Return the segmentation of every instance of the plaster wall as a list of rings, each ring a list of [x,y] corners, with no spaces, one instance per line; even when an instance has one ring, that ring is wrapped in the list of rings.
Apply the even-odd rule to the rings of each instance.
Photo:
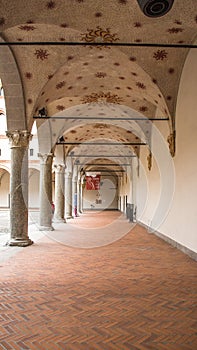
[[[32,139],[29,144],[29,160],[32,161],[37,160],[35,161],[39,160],[38,155],[38,140],[36,135],[33,135]],[[31,148],[33,150],[33,154],[32,156],[30,152]]]
[[[1,136],[0,139],[0,147],[1,151],[0,158],[0,162],[3,161],[10,161],[11,157],[11,153],[8,139],[6,136]]]
[[[172,158],[165,152],[166,142],[169,131],[167,124],[164,122],[158,122],[154,124],[155,128],[152,139],[153,145],[153,165],[150,172],[147,168],[147,149],[142,150],[141,158],[140,175],[137,179],[137,190],[138,220],[167,237],[192,251],[197,252],[197,226],[196,222],[197,214],[197,164],[196,160],[197,138],[197,101],[196,97],[197,85],[197,54],[196,50],[191,50],[186,60],[181,79],[177,103],[176,120],[176,156]],[[146,187],[147,195],[147,201],[144,210],[141,210],[140,205],[143,199],[143,186]],[[158,145],[158,135],[160,132],[163,137]]]
[[[124,173],[124,175],[121,175],[119,183],[120,184],[119,193],[119,208],[122,212],[126,213],[127,202],[128,203],[132,203],[132,193],[131,172],[129,168],[128,174]]]
[[[86,190],[86,188],[84,188],[83,193],[83,208],[84,210],[89,209],[95,210],[114,209],[118,209],[118,200],[117,181],[115,177],[113,177],[101,176],[101,182],[100,189],[99,191],[95,190]],[[102,203],[97,203],[96,200],[100,198],[101,202]],[[97,195],[100,194],[100,196]]]
[[[29,169],[29,208],[39,208],[39,190],[40,174],[38,170],[34,169]]]

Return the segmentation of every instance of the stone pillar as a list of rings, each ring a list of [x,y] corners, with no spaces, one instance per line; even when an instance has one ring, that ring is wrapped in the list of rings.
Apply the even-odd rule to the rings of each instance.
[[[76,217],[78,216],[77,207],[78,200],[77,195],[77,176],[74,176],[72,180],[72,195],[73,211],[73,216]]]
[[[77,205],[77,212],[80,213],[81,213],[81,179],[79,178],[78,180],[77,193],[78,200]]]
[[[48,231],[55,230],[52,226],[52,167],[53,155],[52,153],[44,154],[38,153],[38,155],[40,159],[40,209],[39,228],[40,230]]]
[[[82,213],[82,182],[81,177],[78,182],[78,194],[79,192],[78,197],[78,212],[81,213]]]
[[[11,151],[11,165],[10,188],[10,225],[11,235],[10,239],[7,243],[7,245],[12,246],[19,246],[24,247],[33,244],[33,241],[29,239],[28,234],[28,148],[29,142],[32,136],[27,130],[16,130],[14,131],[7,131],[6,135],[9,138]]]
[[[58,164],[60,165],[54,165],[55,171],[55,211],[53,219],[54,222],[63,222],[65,223],[66,221],[64,217],[64,211],[65,207],[64,200],[64,186],[65,188],[64,179],[64,175],[65,167],[66,166]]]
[[[74,217],[72,215],[72,173],[67,171],[66,170],[65,177],[65,216],[66,218],[70,218]]]

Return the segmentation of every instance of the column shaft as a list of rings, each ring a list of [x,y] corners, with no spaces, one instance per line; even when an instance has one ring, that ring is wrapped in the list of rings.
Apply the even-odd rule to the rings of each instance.
[[[73,216],[77,217],[78,216],[77,207],[78,200],[77,195],[77,178],[74,178],[72,181],[72,195],[73,211]]]
[[[72,218],[72,173],[70,172],[66,172],[65,175],[65,217],[68,218]]]
[[[38,155],[40,158],[40,212],[40,216],[39,220],[40,230],[49,231],[53,230],[52,223],[52,168],[53,154],[51,153],[47,154],[43,154],[39,153]]]
[[[78,212],[81,213],[82,213],[82,183],[81,179],[79,179],[78,186]]]
[[[7,135],[10,141],[11,146],[11,165],[10,188],[10,225],[11,235],[10,239],[7,244],[11,246],[20,246],[24,247],[32,244],[34,242],[28,238],[28,232],[28,149],[29,141],[32,137],[30,133],[26,130],[20,131],[21,130],[16,130],[11,132],[7,132]]]
[[[55,167],[55,211],[53,219],[54,222],[66,222],[66,221],[64,217],[65,204],[64,199],[64,189],[65,185],[64,180],[64,176],[65,166],[61,165],[57,165],[53,166]]]

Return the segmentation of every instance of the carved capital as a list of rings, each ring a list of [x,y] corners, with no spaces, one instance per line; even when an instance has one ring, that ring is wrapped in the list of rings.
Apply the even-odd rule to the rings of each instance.
[[[28,147],[29,143],[29,142],[32,138],[32,136],[30,132],[26,130],[15,130],[13,131],[8,131],[7,130],[6,135],[9,139],[11,149],[12,148],[19,148],[23,147],[24,148]]]
[[[169,145],[169,148],[171,156],[174,157],[175,155],[176,138],[176,134],[175,130],[168,136],[167,141]]]
[[[152,153],[153,152],[149,151],[149,155],[147,156],[148,166],[148,170],[150,171],[152,167]]]
[[[39,157],[42,164],[45,164],[52,163],[53,157],[53,153],[45,153],[41,154],[43,153],[38,153],[38,157]]]
[[[65,165],[61,164],[55,164],[54,167],[56,172],[59,173],[64,173],[65,167]]]

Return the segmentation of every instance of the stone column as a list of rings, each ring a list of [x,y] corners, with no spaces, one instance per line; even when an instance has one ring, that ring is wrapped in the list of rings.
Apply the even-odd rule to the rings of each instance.
[[[64,186],[65,188],[64,179],[64,175],[65,167],[66,166],[58,164],[60,165],[54,165],[55,171],[55,211],[53,219],[54,222],[63,222],[65,223],[66,221],[64,217],[64,211],[65,207],[64,202]]]
[[[80,178],[78,181],[78,212],[81,213],[82,213],[82,181]]]
[[[74,217],[72,215],[72,173],[67,171],[66,170],[65,177],[65,216],[66,218],[70,218]]]
[[[74,176],[72,180],[72,195],[73,211],[73,216],[76,217],[78,216],[77,207],[78,198],[77,197],[77,176]]]
[[[11,235],[10,239],[7,243],[7,245],[12,246],[19,246],[24,247],[33,244],[33,241],[29,239],[28,234],[28,148],[29,142],[32,136],[27,130],[16,130],[14,131],[7,131],[7,137],[9,138],[11,151],[11,166],[10,189],[10,225]]]
[[[81,213],[81,179],[79,177],[78,181],[77,192],[78,203],[77,201],[77,212],[80,213]]]
[[[38,153],[38,155],[40,159],[40,207],[39,230],[50,231],[55,229],[52,226],[52,167],[53,155],[52,153],[44,154]]]

